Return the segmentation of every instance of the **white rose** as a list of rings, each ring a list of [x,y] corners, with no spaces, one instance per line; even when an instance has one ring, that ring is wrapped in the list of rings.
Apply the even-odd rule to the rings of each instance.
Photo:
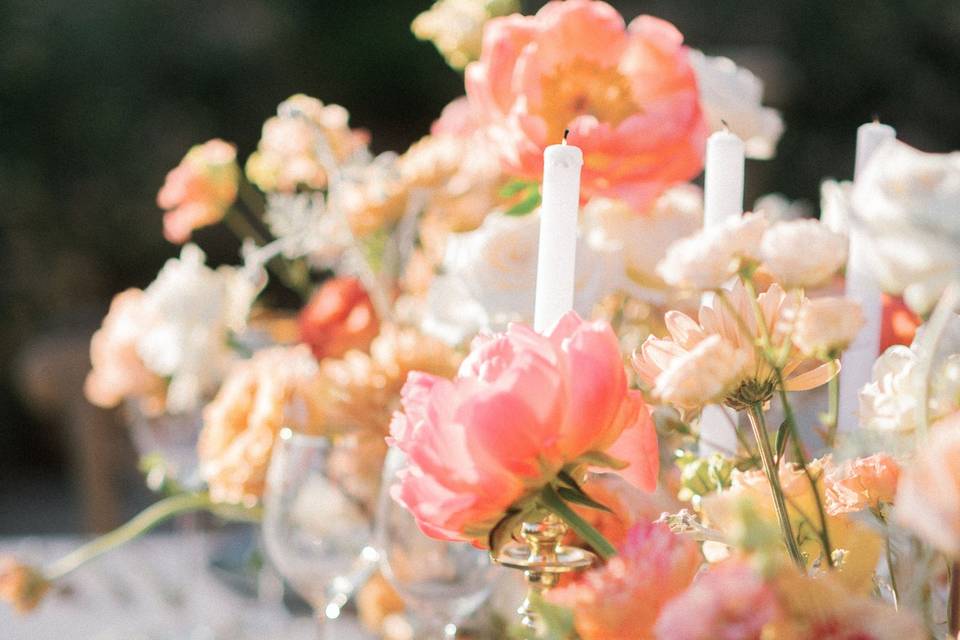
[[[689,58],[696,75],[701,95],[701,102],[708,124],[713,131],[723,130],[725,121],[731,130],[744,140],[747,157],[757,159],[769,159],[775,155],[776,147],[784,127],[778,110],[762,106],[763,82],[750,71],[723,57],[712,57],[691,49]]]
[[[798,313],[792,336],[793,343],[805,354],[825,359],[836,357],[837,353],[845,349],[853,340],[864,324],[864,318],[859,304],[850,299],[839,297],[824,297],[805,301]]]
[[[665,256],[657,266],[657,273],[667,284],[685,289],[710,290],[718,288],[731,278],[739,269],[743,259],[755,260],[758,256],[761,240],[767,227],[765,215],[748,213],[741,217],[728,220],[719,225],[704,230],[693,236],[675,242],[669,247]]]
[[[242,270],[225,266],[215,270],[205,267],[205,255],[196,245],[188,244],[183,247],[179,259],[171,259],[163,267],[154,281],[144,291],[143,305],[146,317],[151,318],[137,343],[137,352],[147,368],[161,376],[170,378],[166,407],[172,414],[192,410],[206,393],[214,391],[235,356],[227,341],[231,333],[240,333],[245,327],[250,307],[264,283],[263,272]]]
[[[876,270],[881,286],[892,293],[902,293],[907,304],[918,313],[923,314],[930,310],[947,284],[960,276],[960,152],[945,154],[930,154],[921,152],[901,142],[891,141],[881,146],[864,169],[853,189],[852,202],[855,221],[866,229],[872,240],[876,261]]]
[[[703,209],[703,190],[693,185],[685,184],[668,190],[659,198],[650,212],[640,215],[621,200],[594,197],[584,208],[584,222],[589,243],[593,246],[618,254],[622,267],[618,272],[621,288],[632,296],[657,304],[664,301],[668,287],[656,271],[657,264],[663,259],[669,246],[677,240],[694,234],[702,227]]]
[[[785,288],[800,287],[811,287],[822,283],[839,270],[846,263],[847,243],[845,238],[833,232],[817,220],[805,219],[782,222],[771,226],[764,235],[761,244],[760,256],[764,264],[771,273]]]

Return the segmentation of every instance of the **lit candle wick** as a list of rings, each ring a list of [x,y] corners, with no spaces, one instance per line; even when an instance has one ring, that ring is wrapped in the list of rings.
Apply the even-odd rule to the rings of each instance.
[[[567,127],[564,131],[562,139],[562,144],[565,145],[567,144],[567,139],[570,131]]]
[[[726,121],[726,120],[721,119],[721,122],[726,132],[730,132],[730,129],[728,124]]]

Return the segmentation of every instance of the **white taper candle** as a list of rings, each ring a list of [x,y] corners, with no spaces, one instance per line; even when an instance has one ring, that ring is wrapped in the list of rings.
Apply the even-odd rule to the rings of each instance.
[[[838,431],[850,431],[858,427],[859,390],[870,381],[873,363],[879,354],[882,314],[882,301],[881,292],[869,262],[870,247],[869,240],[858,225],[850,223],[848,227],[849,238],[848,257],[845,279],[846,296],[857,301],[861,307],[865,322],[863,327],[842,357],[842,367],[840,377],[840,400],[838,408]],[[895,128],[877,122],[862,124],[858,129],[854,175],[855,181],[876,150],[884,143],[896,138]]]
[[[580,175],[583,162],[582,152],[578,147],[566,144],[565,139],[563,144],[548,146],[544,152],[544,170],[542,188],[534,326],[535,330],[543,332],[553,326],[561,316],[573,308],[574,298],[577,233],[580,192]]]

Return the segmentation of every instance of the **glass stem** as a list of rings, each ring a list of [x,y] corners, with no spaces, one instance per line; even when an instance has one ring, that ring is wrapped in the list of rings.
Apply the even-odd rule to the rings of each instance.
[[[805,562],[796,541],[789,518],[788,512],[768,436],[762,406],[758,403],[751,405],[748,415],[757,443],[763,469],[770,485],[774,506],[788,552],[793,560],[801,570],[805,568]]]

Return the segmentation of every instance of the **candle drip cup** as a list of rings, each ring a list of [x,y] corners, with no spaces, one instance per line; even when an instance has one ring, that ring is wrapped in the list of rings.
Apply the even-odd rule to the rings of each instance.
[[[519,534],[522,540],[505,545],[493,559],[497,563],[506,567],[523,571],[528,588],[527,595],[517,611],[523,627],[534,632],[538,629],[538,618],[534,602],[542,595],[557,585],[562,575],[590,567],[598,559],[595,554],[584,549],[560,544],[569,527],[562,520],[553,514],[547,514],[541,520],[522,522]]]

